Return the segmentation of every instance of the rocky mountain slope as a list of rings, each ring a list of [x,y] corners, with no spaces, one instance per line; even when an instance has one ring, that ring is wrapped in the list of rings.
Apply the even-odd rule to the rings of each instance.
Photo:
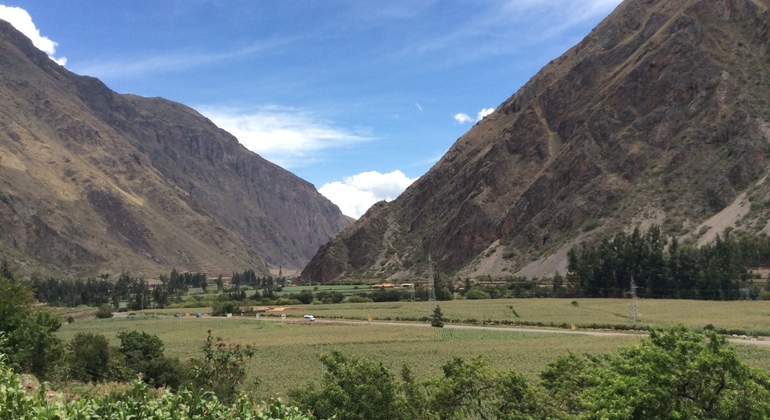
[[[425,275],[431,259],[441,272],[460,277],[525,275],[542,276],[564,271],[568,248],[618,230],[658,223],[669,236],[679,236],[692,242],[723,228],[768,231],[768,189],[763,177],[767,172],[770,135],[770,0],[626,0],[580,43],[546,66],[515,94],[460,138],[438,163],[395,201],[378,204],[356,223],[321,248],[301,276],[323,282],[343,276],[379,279],[418,278]],[[736,202],[743,212],[731,212],[717,227],[702,223]]]
[[[322,244],[352,222],[310,184],[246,149],[233,137],[190,108],[162,99],[116,94],[95,78],[78,76],[55,64],[5,21],[0,21],[0,255],[11,260],[22,275],[56,273],[75,275],[128,272],[138,275],[156,275],[172,268],[225,275],[248,268],[267,274],[268,266],[301,268]]]

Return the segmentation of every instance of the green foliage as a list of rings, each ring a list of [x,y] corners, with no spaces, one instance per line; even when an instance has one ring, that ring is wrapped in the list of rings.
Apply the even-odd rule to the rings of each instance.
[[[109,368],[108,363],[110,359],[109,348],[109,344],[106,338],[102,334],[82,333],[78,333],[68,344],[69,355],[68,353],[70,377],[74,379],[86,382],[98,382],[103,380],[106,376]]]
[[[24,285],[19,282],[0,277],[0,332],[5,334],[7,342],[6,346],[9,366],[18,372],[29,372],[41,377],[46,377],[51,374],[62,354],[62,346],[60,340],[53,334],[61,327],[61,322],[47,311],[32,309],[30,304],[32,294]]]
[[[101,305],[98,309],[95,316],[100,319],[112,318],[113,317],[112,308],[110,305]]]
[[[618,354],[592,358],[571,355],[555,361],[542,373],[543,385],[550,393],[553,401],[560,402],[564,414],[579,414],[579,418],[594,419],[614,418],[633,419],[666,418],[714,418],[723,419],[744,418],[757,419],[770,417],[770,377],[764,372],[750,368],[740,361],[734,349],[728,346],[724,337],[710,331],[700,335],[679,326],[661,330],[653,330],[650,337],[640,344],[623,349]]]
[[[396,419],[403,418],[404,403],[399,392],[399,387],[393,374],[380,362],[376,362],[366,358],[348,357],[337,351],[327,354],[321,354],[320,359],[326,369],[321,385],[312,384],[291,393],[292,400],[301,408],[309,411],[319,418],[358,419]]]
[[[477,357],[468,361],[456,358],[443,366],[444,378],[427,383],[430,400],[429,405],[430,411],[443,419],[527,419],[544,415],[543,410],[535,392],[521,375],[514,372],[507,372],[491,369],[484,357]]]
[[[0,353],[0,418],[5,419],[35,420],[40,419],[174,419],[178,420],[197,419],[217,420],[226,418],[268,420],[278,419],[293,420],[303,420],[312,418],[295,407],[288,406],[279,400],[274,400],[257,405],[242,397],[231,404],[225,404],[211,393],[196,394],[189,391],[174,393],[167,392],[157,397],[152,397],[146,384],[137,381],[128,395],[118,397],[111,395],[92,397],[85,396],[73,401],[47,397],[45,385],[36,394],[26,394],[20,376],[6,366],[7,355]],[[4,348],[1,339],[0,348]]]
[[[157,336],[144,332],[133,331],[129,332],[123,331],[118,333],[118,337],[121,341],[120,350],[125,360],[126,367],[134,373],[142,375],[142,380],[157,387],[164,386],[174,389],[178,389],[182,381],[183,369],[179,360],[165,357],[164,352],[164,344]]]
[[[723,238],[717,236],[715,242],[698,248],[680,245],[675,238],[669,242],[656,225],[643,234],[637,228],[630,236],[620,231],[613,238],[604,238],[592,246],[582,249],[573,248],[568,254],[568,271],[567,280],[571,294],[592,297],[623,297],[630,290],[632,278],[640,296],[651,298],[678,298],[720,300],[757,296],[759,293],[741,294],[740,289],[749,287],[748,267],[770,263],[770,242],[765,238],[743,236],[736,238],[727,231]]]
[[[366,303],[373,302],[372,298],[362,296],[354,295],[353,296],[349,296],[346,301],[346,302],[351,303]]]
[[[477,287],[474,287],[467,291],[465,295],[466,299],[489,299],[491,298],[490,294]]]
[[[234,314],[240,314],[241,310],[237,303],[229,300],[222,302],[215,302],[212,306],[212,316],[223,316],[229,313]]]
[[[252,346],[229,345],[223,342],[221,338],[214,339],[210,329],[202,347],[203,356],[192,360],[189,373],[190,385],[195,393],[212,392],[223,402],[230,403],[235,402],[242,383],[246,376],[245,362],[256,354]]]
[[[436,305],[434,309],[430,318],[432,327],[443,328],[445,319],[443,315],[439,305]]]

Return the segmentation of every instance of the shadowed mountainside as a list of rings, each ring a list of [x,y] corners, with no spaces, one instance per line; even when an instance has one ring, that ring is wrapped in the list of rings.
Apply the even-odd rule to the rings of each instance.
[[[441,272],[457,276],[551,275],[565,269],[567,249],[617,230],[660,223],[667,234],[694,241],[713,227],[701,223],[742,198],[746,212],[732,214],[730,222],[717,227],[767,232],[769,192],[763,176],[767,171],[770,134],[770,21],[768,0],[626,0],[581,42],[541,70],[515,94],[460,138],[436,165],[393,202],[376,204],[364,217],[323,246],[302,273],[302,277],[323,282],[344,276],[391,280],[425,276],[430,259]]]
[[[242,147],[235,138],[192,109],[168,100],[116,94],[97,79],[75,75],[49,59],[9,24],[0,20],[0,250],[22,274],[47,273],[82,275],[126,271],[139,275],[156,275],[171,269],[228,274],[248,268],[267,275],[268,266],[301,268],[324,242],[352,222],[310,184]]]

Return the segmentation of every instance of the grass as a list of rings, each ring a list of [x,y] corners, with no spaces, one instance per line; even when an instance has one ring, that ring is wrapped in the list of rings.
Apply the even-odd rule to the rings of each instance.
[[[534,333],[498,332],[490,330],[455,330],[408,326],[389,326],[372,324],[346,325],[298,322],[258,321],[251,317],[215,318],[182,318],[141,314],[132,318],[86,319],[62,327],[58,335],[68,341],[78,332],[102,333],[114,344],[118,346],[117,332],[137,330],[157,335],[164,341],[167,355],[184,359],[198,355],[208,328],[226,341],[254,345],[258,355],[249,362],[249,375],[261,377],[262,385],[255,390],[260,398],[285,394],[288,390],[322,377],[322,368],[317,355],[336,348],[346,353],[381,360],[397,374],[402,364],[409,365],[419,379],[441,376],[440,367],[454,357],[468,358],[481,354],[488,358],[492,366],[515,370],[532,379],[551,361],[571,351],[579,354],[615,352],[619,347],[638,342],[640,336],[604,337]],[[562,323],[599,324],[630,323],[630,300],[592,299],[577,299],[578,306],[571,305],[572,299],[513,299],[439,302],[444,315],[450,318],[471,318],[493,320],[514,320],[511,305],[521,317],[515,320]],[[709,323],[721,328],[765,329],[770,312],[765,302],[716,302],[657,300],[640,300],[642,322],[661,326],[681,323],[698,329]],[[289,320],[298,320],[306,312],[323,318],[342,317],[364,319],[368,316],[379,319],[429,316],[432,306],[425,302],[398,302],[301,306],[287,311]],[[748,364],[770,370],[770,348],[738,345],[738,351]],[[157,313],[174,313],[180,310],[166,310]]]

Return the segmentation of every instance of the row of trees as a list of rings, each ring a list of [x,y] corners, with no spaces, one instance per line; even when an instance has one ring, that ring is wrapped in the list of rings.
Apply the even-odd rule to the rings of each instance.
[[[110,304],[117,310],[122,302],[127,302],[130,310],[137,310],[153,307],[166,307],[172,298],[178,297],[187,292],[189,287],[199,287],[205,290],[208,283],[205,273],[180,273],[174,269],[168,276],[160,275],[160,283],[152,285],[144,278],[131,277],[127,274],[121,274],[116,280],[111,280],[109,275],[103,275],[98,278],[78,279],[70,280],[51,278],[44,279],[33,277],[30,283],[36,299],[42,303],[46,303],[53,306],[62,306],[73,307],[81,305],[85,305],[97,307],[106,304]]]
[[[611,238],[605,238],[590,246],[583,248],[573,248],[568,255],[567,285],[571,295],[591,297],[625,297],[634,283],[639,296],[651,298],[675,298],[725,300],[758,296],[759,289],[751,286],[748,268],[770,264],[770,239],[759,237],[731,235],[729,231],[722,237],[718,236],[714,242],[700,247],[680,244],[676,238],[669,240],[662,234],[658,226],[653,226],[643,235],[637,227],[630,236],[621,231]]]

